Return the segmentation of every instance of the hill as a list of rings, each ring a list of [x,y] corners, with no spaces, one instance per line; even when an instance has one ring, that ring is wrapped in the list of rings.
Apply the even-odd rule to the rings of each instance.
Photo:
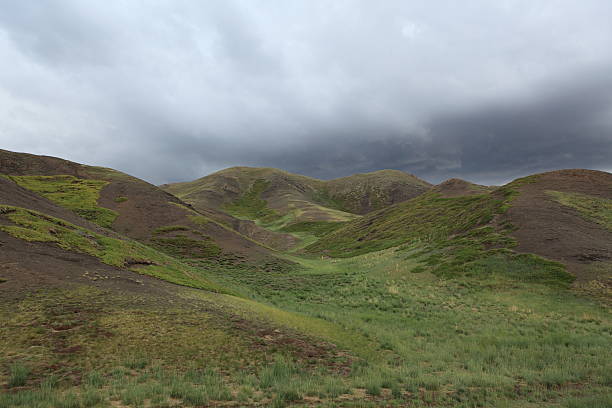
[[[586,279],[596,270],[609,271],[612,267],[612,230],[609,223],[612,194],[612,177],[609,173],[586,170],[562,170],[523,178],[498,188],[488,189],[457,180],[452,180],[435,187],[429,192],[411,200],[368,214],[362,218],[349,223],[306,248],[311,253],[323,252],[333,256],[352,256],[400,245],[416,245],[428,257],[427,264],[437,273],[450,273],[477,267],[491,257],[504,253],[530,253],[560,262],[573,274],[581,279]]]
[[[270,251],[228,227],[236,219],[220,210],[194,207],[146,183],[122,173],[46,157],[2,152],[0,162],[5,175],[0,177],[0,407],[198,407],[207,406],[282,407],[477,406],[610,407],[610,316],[611,174],[584,170],[567,170],[526,177],[495,189],[457,180],[448,181],[412,199],[343,222],[288,223],[283,229],[308,232],[321,238],[304,249],[307,253]],[[232,210],[245,214],[263,213],[260,223],[271,211],[259,194],[242,195],[230,203]]]
[[[358,215],[415,197],[428,189],[430,185],[414,176],[400,171],[386,170],[325,181],[294,174],[271,168],[234,167],[220,171],[191,182],[169,184],[160,187],[199,209],[213,208],[243,219],[252,220],[269,230],[289,232],[307,242],[311,242],[323,234],[339,227],[339,223],[358,218]]]
[[[250,260],[259,261],[269,256],[270,252],[252,240],[236,232],[229,226],[216,220],[216,211],[209,209],[199,212],[183,201],[151,184],[115,170],[84,165],[57,158],[5,151],[0,149],[0,172],[21,186],[47,198],[92,222],[134,239],[157,246],[162,250],[172,252],[184,250],[205,254],[222,253],[230,257],[240,256]],[[230,225],[232,220],[226,218],[226,223]]]
[[[240,386],[239,373],[250,372],[255,381],[252,386],[273,392],[269,397],[256,395],[263,404],[279,404],[282,385],[276,380],[263,380],[275,370],[290,370],[292,379],[307,378],[306,363],[328,368],[328,362],[336,361],[327,375],[320,376],[320,382],[332,380],[332,375],[345,369],[347,356],[329,342],[306,334],[330,332],[331,324],[286,312],[264,304],[228,295],[236,292],[213,281],[208,270],[191,264],[184,256],[171,256],[93,223],[4,177],[0,179],[0,407],[62,407],[141,406],[147,400],[192,406],[235,399],[232,390]],[[255,398],[254,391],[241,397],[243,403]],[[269,273],[272,269],[260,268],[252,273]]]
[[[441,183],[433,187],[430,191],[436,193],[440,194],[440,196],[447,198],[460,196],[480,194],[491,190],[495,188],[475,184],[458,178],[452,178]]]

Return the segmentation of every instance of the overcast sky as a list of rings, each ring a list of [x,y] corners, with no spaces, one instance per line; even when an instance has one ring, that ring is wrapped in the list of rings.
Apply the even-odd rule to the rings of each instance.
[[[611,171],[612,163],[612,1],[568,0],[393,1],[350,0],[140,1],[28,1],[0,0],[0,148],[57,156],[84,163],[112,167],[156,183],[190,180],[232,165],[271,166],[324,179],[386,168],[405,170],[434,183],[455,176],[490,185],[542,170],[583,167]]]

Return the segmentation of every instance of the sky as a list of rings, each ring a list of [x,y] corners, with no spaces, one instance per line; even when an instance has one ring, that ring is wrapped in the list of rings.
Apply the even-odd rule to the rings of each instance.
[[[388,168],[406,171],[434,183],[456,176],[483,184],[499,184],[524,175],[560,168],[588,168],[612,172],[612,2],[608,0],[467,0],[463,1],[353,0],[141,0],[50,0],[42,2],[0,0],[0,148],[59,157],[83,163],[112,167],[157,184],[195,179],[220,169],[237,165],[273,167],[325,179]]]

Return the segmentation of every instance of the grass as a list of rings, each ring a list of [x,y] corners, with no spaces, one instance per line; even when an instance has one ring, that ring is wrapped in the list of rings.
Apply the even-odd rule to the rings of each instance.
[[[224,291],[219,286],[206,279],[201,272],[195,270],[177,260],[154,249],[132,240],[113,238],[101,235],[59,219],[31,210],[17,207],[2,205],[0,209],[0,214],[7,218],[14,225],[1,225],[0,229],[18,238],[29,241],[54,243],[61,248],[94,256],[104,263],[113,266],[126,268],[138,273],[153,276],[176,284],[217,291]]]
[[[306,233],[314,236],[319,238],[328,234],[332,232],[343,226],[344,223],[340,222],[318,221],[305,221],[292,224],[284,227],[280,229],[280,231],[292,233]]]
[[[555,191],[548,191],[546,192],[558,202],[568,207],[576,209],[582,216],[589,220],[599,224],[612,231],[612,200],[578,193],[571,193]]]
[[[325,235],[321,239],[305,248],[309,253],[322,253],[337,257],[351,257],[402,245],[408,256],[422,262],[414,271],[427,271],[439,276],[451,277],[460,276],[482,276],[493,270],[504,271],[507,275],[527,281],[566,286],[574,280],[562,265],[534,255],[520,255],[510,251],[517,243],[507,234],[515,228],[506,222],[501,222],[494,226],[490,223],[503,214],[518,193],[517,188],[524,183],[532,182],[533,178],[527,177],[488,193],[476,195],[445,198],[436,193],[426,193],[414,199],[365,216]]]
[[[111,227],[118,214],[112,210],[98,206],[97,203],[101,189],[105,187],[109,182],[101,180],[82,179],[67,175],[60,175],[56,176],[11,176],[9,178],[21,186],[45,197],[59,205],[69,209],[73,211],[80,216],[96,223],[104,227]]]
[[[317,223],[297,225],[293,233],[320,234],[321,240],[309,248],[313,256],[279,255],[282,259],[254,264],[225,256],[199,258],[180,252],[181,261],[132,241],[102,236],[45,215],[16,207],[0,206],[0,216],[11,222],[0,229],[26,240],[50,242],[69,250],[91,254],[112,265],[124,265],[131,259],[155,263],[147,266],[134,266],[134,270],[176,279],[233,288],[241,297],[181,287],[176,295],[111,293],[93,288],[50,289],[0,303],[0,384],[13,384],[16,392],[0,393],[0,407],[113,406],[283,406],[548,407],[610,407],[612,327],[608,306],[570,289],[571,278],[560,264],[532,255],[512,252],[511,225],[490,223],[499,220],[525,179],[492,193],[446,199],[431,193],[347,224],[329,233],[331,226]],[[173,224],[156,230],[153,237],[168,239],[195,233],[187,227]],[[239,204],[258,213],[258,194]],[[326,249],[333,260],[312,248]],[[77,352],[62,352],[78,345]]]
[[[545,284],[530,277],[529,260],[519,258],[495,259],[479,265],[482,270],[456,278],[441,278],[427,272],[414,273],[423,261],[407,256],[408,248],[394,248],[340,260],[288,257],[301,265],[265,272],[227,268],[209,269],[220,281],[240,287],[252,300],[184,288],[184,301],[163,306],[164,299],[124,299],[93,291],[39,294],[16,305],[5,305],[0,317],[0,354],[7,356],[29,356],[28,366],[48,367],[56,358],[54,334],[44,331],[73,321],[73,309],[89,310],[71,330],[61,332],[65,344],[90,344],[79,358],[60,357],[68,373],[79,367],[84,371],[82,386],[64,382],[46,393],[55,401],[68,395],[80,404],[87,398],[104,401],[99,406],[115,401],[133,407],[150,400],[161,406],[177,400],[185,406],[214,405],[230,399],[240,406],[299,406],[309,399],[319,406],[355,406],[366,398],[375,406],[581,406],[607,406],[612,368],[607,357],[612,341],[612,326],[607,308],[556,285]],[[295,358],[291,346],[282,352],[262,339],[259,330],[236,332],[227,326],[229,321],[270,324],[281,332],[307,333],[320,340],[334,343],[350,357],[327,355]],[[32,406],[43,391],[34,386],[21,398]],[[32,344],[37,344],[38,354],[27,354]],[[335,367],[348,368],[340,375]],[[217,318],[214,309],[226,314]],[[35,320],[36,326],[23,325]]]
[[[243,195],[231,203],[224,206],[224,210],[230,214],[239,218],[245,218],[253,220],[260,219],[271,220],[277,217],[278,215],[275,211],[267,207],[267,202],[261,198],[261,194],[268,188],[270,182],[263,179],[257,179]]]
[[[10,366],[10,374],[8,384],[9,387],[20,387],[26,385],[27,380],[31,370],[24,365],[19,363],[15,363]]]
[[[439,406],[500,406],[509,403],[519,406],[529,402],[539,406],[554,406],[558,401],[593,394],[600,401],[610,384],[609,368],[606,349],[612,344],[612,324],[605,308],[566,289],[564,270],[542,267],[540,260],[527,255],[517,256],[496,255],[473,264],[470,272],[454,278],[438,277],[428,272],[415,273],[423,261],[405,255],[411,250],[397,248],[340,260],[292,258],[301,262],[303,268],[255,277],[248,273],[226,271],[222,278],[228,284],[251,289],[251,296],[259,301],[259,307],[240,301],[248,311],[258,310],[270,319],[313,333],[317,333],[362,358],[343,382],[345,388],[358,389],[375,398],[407,398],[415,404]],[[326,322],[328,329],[316,326],[304,326],[305,319],[301,315]],[[267,311],[260,302],[268,302],[271,306]],[[350,343],[361,338],[361,343]]]
[[[196,239],[194,239],[181,235],[170,237],[156,237],[151,240],[154,246],[167,254],[178,257],[197,258],[214,258],[221,254],[222,250],[210,237],[200,236]]]

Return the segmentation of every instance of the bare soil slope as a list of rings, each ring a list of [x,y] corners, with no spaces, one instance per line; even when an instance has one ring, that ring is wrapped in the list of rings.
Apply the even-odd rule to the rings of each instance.
[[[599,171],[577,169],[573,170],[561,170],[536,175],[532,182],[523,184],[520,188],[520,194],[513,202],[505,217],[518,229],[510,234],[518,240],[517,251],[534,253],[565,264],[570,272],[576,275],[578,279],[588,279],[592,277],[591,271],[600,270],[612,274],[612,231],[586,217],[577,210],[560,203],[548,192],[577,193],[605,199],[612,199],[612,174]]]

